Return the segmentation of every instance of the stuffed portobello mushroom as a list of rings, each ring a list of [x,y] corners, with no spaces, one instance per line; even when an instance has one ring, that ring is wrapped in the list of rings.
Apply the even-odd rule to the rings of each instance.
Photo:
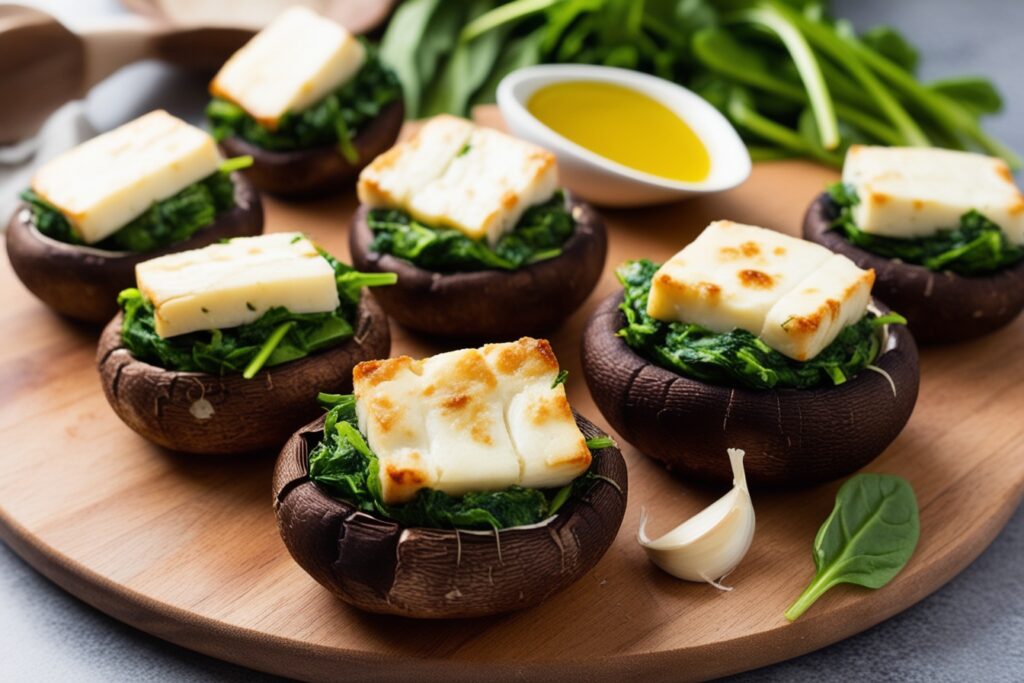
[[[374,160],[362,173],[357,187],[361,203],[350,231],[350,249],[354,264],[363,271],[398,273],[398,286],[374,293],[384,310],[401,324],[416,331],[449,338],[507,340],[552,329],[583,303],[599,279],[607,251],[607,234],[599,217],[589,206],[558,189],[555,157],[544,149],[456,117],[439,116],[426,123],[415,136]]]
[[[162,446],[179,451],[208,454],[238,453],[279,447],[296,428],[320,412],[310,386],[349,392],[352,369],[358,362],[387,355],[391,344],[387,319],[362,288],[394,283],[394,276],[360,273],[323,252],[300,233],[277,233],[233,240],[140,263],[137,268],[137,288],[126,289],[117,298],[122,311],[107,325],[100,339],[97,357],[104,393],[115,412],[133,431]]]
[[[646,454],[687,475],[710,482],[725,483],[731,480],[729,466],[720,456],[728,447],[746,450],[744,466],[752,484],[766,486],[808,485],[851,473],[877,456],[901,432],[915,405],[919,381],[917,348],[901,317],[870,297],[874,274],[815,244],[756,227],[718,220],[661,267],[647,261],[628,262],[617,271],[624,290],[607,298],[590,318],[583,339],[583,365],[588,385],[601,412],[620,435]]]
[[[159,109],[90,140],[44,164],[37,171],[9,223],[6,239],[8,257],[14,270],[25,286],[44,303],[65,316],[93,323],[106,322],[116,311],[116,294],[133,283],[135,266],[141,261],[172,252],[201,247],[225,238],[261,234],[264,215],[258,193],[236,172],[252,161],[246,157],[222,160],[210,135]]]
[[[246,172],[251,181],[262,191],[284,196],[318,195],[345,190],[368,162],[391,146],[398,137],[404,117],[401,86],[395,74],[381,63],[374,46],[349,34],[344,27],[301,6],[286,10],[230,58],[209,85],[213,99],[207,108],[207,118],[216,138],[227,154],[253,156],[254,164]]]
[[[292,556],[311,576],[338,597],[362,610],[420,618],[476,617],[530,607],[578,579],[595,564],[611,544],[623,518],[627,492],[626,466],[613,441],[569,407],[555,355],[547,341],[522,337],[519,341],[449,352],[419,361],[404,357],[360,363],[354,370],[354,395],[321,395],[328,414],[295,434],[281,452],[274,475],[274,496],[280,532]]]
[[[958,341],[985,335],[1011,322],[1024,308],[1024,197],[1014,183],[1009,169],[1003,160],[972,153],[933,149],[852,146],[847,154],[841,183],[834,184],[811,205],[804,220],[804,236],[852,259],[859,266],[877,271],[876,290],[884,300],[905,315],[917,341],[924,343]]]

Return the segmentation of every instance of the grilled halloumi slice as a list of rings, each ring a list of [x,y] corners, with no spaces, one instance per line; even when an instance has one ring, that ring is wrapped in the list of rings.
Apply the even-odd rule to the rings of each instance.
[[[864,232],[896,238],[928,237],[941,229],[953,229],[959,226],[961,216],[974,209],[999,225],[1013,243],[1024,244],[1024,197],[1014,182],[1010,169],[1003,160],[975,153],[931,148],[903,148],[854,145],[850,147],[844,163],[843,181],[855,187],[860,201],[853,209],[853,218],[858,228]]]
[[[548,341],[524,338],[516,342],[483,346],[482,353],[504,392],[505,420],[521,462],[521,476],[519,484],[526,487],[545,488],[562,485],[590,467],[591,455],[584,438],[577,425],[562,385],[552,386],[559,373],[559,365]]]
[[[33,190],[62,213],[79,237],[88,245],[100,242],[145,212],[155,202],[166,199],[217,171],[221,161],[215,142],[209,134],[161,110],[156,110],[106,133],[93,138],[47,162],[35,172],[30,184]]]
[[[210,84],[210,94],[236,103],[265,128],[276,131],[282,117],[289,112],[300,112],[316,103],[351,79],[365,63],[366,51],[362,43],[339,24],[305,7],[292,7],[282,13],[229,58]]]
[[[768,314],[760,337],[767,345],[796,360],[805,361],[816,356],[835,339],[844,328],[859,321],[863,317],[870,301],[875,275],[873,270],[862,270],[844,255],[834,254],[819,268],[776,302]]]
[[[493,246],[506,231],[512,230],[528,207],[550,200],[557,187],[557,171],[554,155],[534,145],[494,130],[478,127],[465,120],[449,116],[439,116],[430,120],[409,141],[399,144],[376,159],[361,173],[358,188],[360,200],[371,208],[397,208],[428,225],[455,228],[473,239],[485,239]]]
[[[590,453],[566,400],[563,386],[551,387],[558,372],[557,362],[547,341],[524,338],[516,342],[450,352],[419,361],[404,357],[359,364],[353,374],[359,425],[380,461],[380,478],[384,501],[390,505],[409,501],[420,488],[430,488],[458,496],[471,491],[499,490],[514,485],[530,487],[559,487],[571,481],[589,468]]]
[[[198,249],[174,253],[139,263],[135,268],[138,290],[153,304],[156,333],[164,338],[202,330],[225,329],[253,322],[271,308],[284,307],[295,313],[316,313],[336,310],[340,303],[334,270],[311,242],[299,233],[276,233],[253,237],[239,238]]]
[[[832,342],[844,326],[860,319],[865,313],[875,272],[861,270],[845,257],[838,257],[822,246],[762,228],[718,220],[709,225],[697,239],[666,262],[653,276],[647,313],[658,320],[694,323],[720,333],[742,329],[760,337],[767,345],[792,358],[803,361],[811,359]]]
[[[726,221],[717,221],[712,223],[689,245],[666,262],[654,276],[648,304],[648,315],[663,320],[686,320],[722,334],[738,327],[759,335],[769,310],[778,300],[828,259],[832,252],[824,247],[762,228]]]

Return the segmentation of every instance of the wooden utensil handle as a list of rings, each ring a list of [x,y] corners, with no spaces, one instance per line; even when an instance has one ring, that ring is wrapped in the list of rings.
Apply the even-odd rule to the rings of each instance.
[[[146,59],[159,57],[157,47],[161,38],[171,30],[167,25],[136,16],[128,16],[121,18],[107,19],[101,24],[83,29],[77,34],[83,42],[85,67],[81,89],[87,90],[118,70],[132,63]]]

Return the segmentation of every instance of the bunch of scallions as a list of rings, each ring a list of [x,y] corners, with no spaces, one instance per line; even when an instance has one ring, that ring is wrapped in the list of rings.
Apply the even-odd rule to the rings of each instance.
[[[858,34],[847,21],[830,16],[827,2],[819,0],[483,0],[406,0],[397,8],[383,36],[381,55],[403,82],[409,115],[424,117],[443,112],[465,115],[473,105],[492,102],[500,78],[520,67],[541,63],[601,64],[652,73],[695,90],[726,114],[739,129],[755,159],[807,157],[840,167],[845,147],[852,143],[943,147],[975,150],[1004,158],[1014,169],[1021,165],[1018,155],[982,130],[980,116],[998,111],[1003,103],[992,83],[980,77],[958,77],[923,84],[915,75],[918,53],[894,28],[883,26]]]

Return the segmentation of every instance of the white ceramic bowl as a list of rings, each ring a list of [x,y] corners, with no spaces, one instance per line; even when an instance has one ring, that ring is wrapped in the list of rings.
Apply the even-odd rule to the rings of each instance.
[[[497,101],[505,121],[513,134],[550,150],[557,156],[562,184],[591,203],[608,206],[634,206],[663,203],[730,189],[739,185],[749,176],[751,165],[749,153],[736,131],[725,117],[707,101],[686,88],[656,77],[623,69],[600,66],[565,64],[526,67],[512,72],[499,83]],[[708,177],[700,182],[681,182],[642,172],[603,157],[569,140],[543,124],[528,111],[526,105],[533,93],[544,86],[565,81],[596,81],[627,87],[651,97],[669,108],[689,125],[705,146],[710,156],[711,166]],[[623,129],[622,134],[628,136],[630,132]]]

